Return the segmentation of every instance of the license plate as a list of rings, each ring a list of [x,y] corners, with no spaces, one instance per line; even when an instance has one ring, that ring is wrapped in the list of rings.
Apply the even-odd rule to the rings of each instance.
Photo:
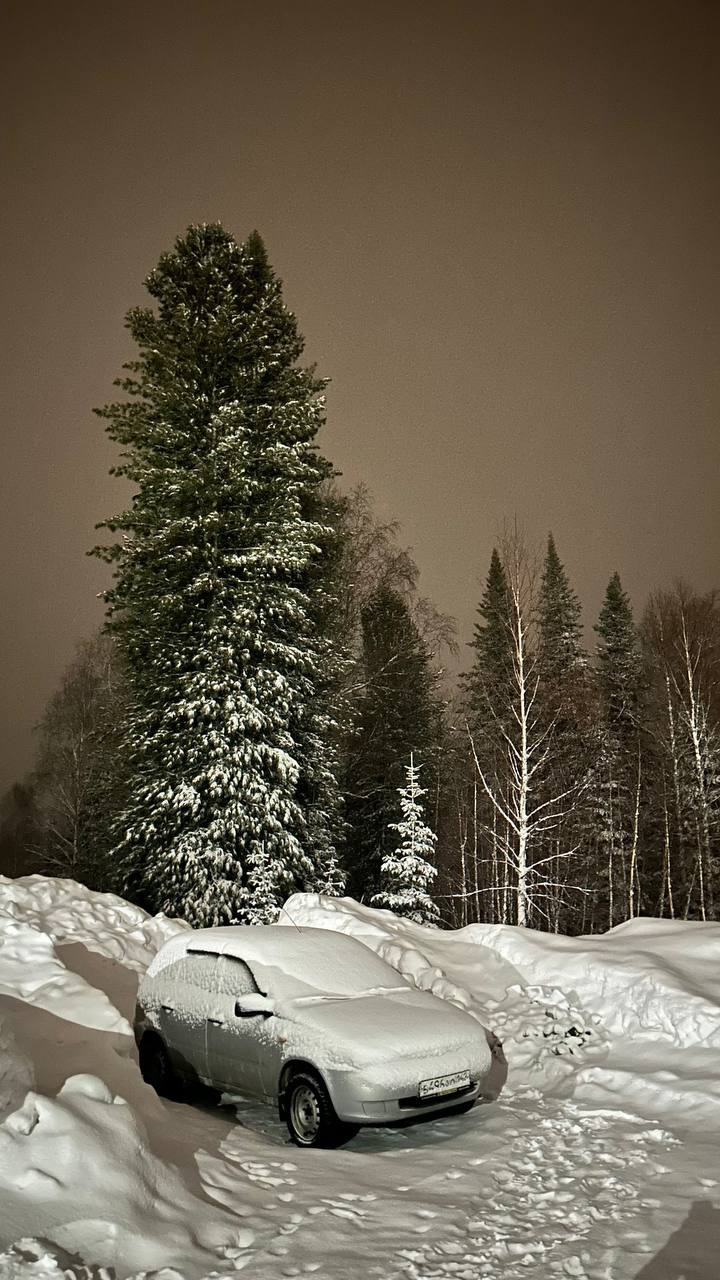
[[[470,1083],[470,1074],[468,1070],[425,1080],[420,1082],[417,1095],[422,1098],[447,1094],[468,1087]]]

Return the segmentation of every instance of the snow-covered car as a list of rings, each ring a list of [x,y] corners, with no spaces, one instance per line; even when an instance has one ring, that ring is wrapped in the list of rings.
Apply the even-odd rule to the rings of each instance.
[[[387,1124],[451,1110],[469,1110],[478,1099],[492,1100],[501,1090],[507,1069],[500,1042],[473,1017],[447,1001],[411,987],[401,975],[356,938],[325,929],[272,926],[231,926],[177,934],[157,952],[139,986],[134,1029],[143,1077],[163,1096],[180,1096],[185,1086],[200,1082],[219,1090],[276,1103],[294,1142],[301,1147],[336,1147],[353,1136],[361,1125]]]

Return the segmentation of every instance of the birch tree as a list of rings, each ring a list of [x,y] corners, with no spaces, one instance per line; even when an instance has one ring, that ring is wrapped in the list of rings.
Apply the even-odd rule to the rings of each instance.
[[[566,877],[558,878],[556,869],[578,852],[573,846],[546,853],[550,837],[560,831],[579,794],[577,783],[558,790],[551,785],[555,722],[544,717],[541,696],[541,670],[535,627],[537,612],[537,573],[517,530],[502,543],[502,563],[507,584],[507,607],[504,627],[508,658],[508,677],[501,696],[487,684],[484,699],[486,724],[493,729],[495,750],[493,756],[477,749],[472,730],[470,734],[472,757],[488,815],[480,820],[485,831],[501,852],[501,881],[488,886],[488,892],[504,894],[505,916],[520,925],[551,920],[551,910],[567,891]]]
[[[651,728],[659,748],[663,775],[655,781],[653,798],[656,809],[660,809],[659,787],[662,795],[663,897],[673,895],[673,910],[687,918],[713,919],[716,911],[720,855],[720,613],[715,592],[700,597],[680,582],[671,592],[657,592],[651,598],[644,621],[643,636],[654,686],[655,715]]]
[[[117,887],[117,871],[110,853],[113,841],[112,822],[126,800],[127,781],[120,729],[128,705],[124,671],[113,639],[101,634],[79,645],[74,659],[64,675],[59,689],[51,698],[38,728],[38,754],[33,780],[35,814],[33,844],[36,862],[45,872],[78,880],[95,889],[104,890]]]

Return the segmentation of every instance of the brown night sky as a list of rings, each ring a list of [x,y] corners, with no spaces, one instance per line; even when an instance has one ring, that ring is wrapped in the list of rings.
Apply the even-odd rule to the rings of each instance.
[[[114,455],[90,409],[106,400],[129,349],[122,321],[158,256],[191,221],[221,220],[239,238],[259,228],[320,371],[332,379],[323,449],[351,482],[367,480],[382,514],[397,516],[422,568],[422,589],[458,618],[461,641],[468,638],[495,531],[514,512],[538,541],[551,529],[592,624],[611,571],[618,568],[639,612],[650,589],[685,574],[701,590],[720,584],[718,498],[720,130],[720,7],[709,0],[549,0],[429,4],[247,3],[243,0],[26,3],[5,4],[2,35],[3,226],[2,609],[0,790],[27,771],[32,759],[31,730],[79,639],[99,625],[105,568],[83,555],[94,540],[93,524],[123,503],[122,485],[107,475]]]

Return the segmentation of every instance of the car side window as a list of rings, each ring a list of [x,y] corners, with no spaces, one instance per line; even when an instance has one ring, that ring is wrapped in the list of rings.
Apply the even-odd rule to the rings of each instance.
[[[192,986],[206,992],[213,992],[217,990],[216,969],[218,958],[215,954],[197,953],[188,952],[185,957],[185,969],[182,975],[182,980]]]
[[[244,994],[257,993],[259,989],[249,967],[245,962],[238,958],[221,955],[219,957],[214,979],[216,992],[236,998]]]

